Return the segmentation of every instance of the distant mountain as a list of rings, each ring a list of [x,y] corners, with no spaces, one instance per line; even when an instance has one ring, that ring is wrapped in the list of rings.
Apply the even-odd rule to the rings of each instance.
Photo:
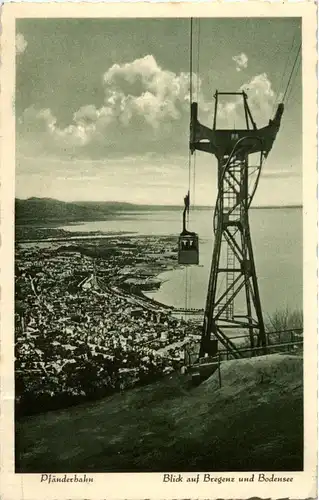
[[[87,201],[79,202],[65,202],[50,198],[42,198],[33,197],[26,199],[15,199],[15,219],[17,224],[34,223],[44,222],[49,223],[97,220],[109,219],[119,212],[147,210],[161,210],[165,209],[174,210],[182,210],[182,206],[171,206],[167,207],[163,206],[145,205],[141,205],[129,203],[112,201],[102,202]]]
[[[78,202],[75,201],[74,204],[78,206],[86,207],[104,211],[105,210],[112,212],[125,211],[136,211],[171,210],[181,210],[184,208],[180,205],[157,205],[137,204],[122,202],[113,201],[97,202],[92,201]],[[195,207],[198,208],[204,208],[202,207]]]
[[[106,208],[100,210],[95,206],[90,207],[71,202],[64,202],[49,198],[37,198],[33,197],[25,200],[17,199],[15,201],[15,218],[17,224],[29,223],[46,222],[84,221],[91,220],[104,219],[111,214]]]
[[[108,201],[97,202],[93,201],[65,202],[50,198],[42,198],[33,197],[26,199],[15,199],[15,216],[17,224],[35,224],[43,222],[49,223],[72,222],[109,219],[114,217],[118,212],[143,211],[156,211],[171,210],[182,211],[183,207],[175,205],[142,205],[124,202]],[[256,209],[279,208],[296,208],[294,207],[251,207]],[[214,207],[204,206],[196,206],[196,210],[212,209]]]

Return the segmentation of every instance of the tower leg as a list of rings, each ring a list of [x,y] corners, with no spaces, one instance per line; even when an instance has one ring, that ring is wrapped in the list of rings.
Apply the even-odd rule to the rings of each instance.
[[[214,335],[216,336],[215,326],[213,319],[213,302],[212,298],[216,296],[216,291],[218,272],[218,268],[213,264],[219,261],[220,257],[222,237],[222,228],[218,226],[216,234],[214,245],[212,261],[209,281],[207,298],[206,303],[202,337],[200,348],[199,357],[203,357],[207,351],[207,347],[208,343],[211,339],[211,334],[214,329]]]
[[[212,264],[211,268],[200,352],[200,357],[204,356],[209,350],[209,343],[212,338],[216,339],[219,345],[225,348],[232,357],[239,358],[244,354],[238,346],[238,337],[246,337],[249,341],[253,354],[253,348],[260,346],[266,348],[266,338],[261,306],[248,218],[249,203],[248,182],[248,158],[234,156],[230,161],[228,157],[219,161],[219,189],[215,215],[215,237]],[[257,335],[257,346],[255,340]]]

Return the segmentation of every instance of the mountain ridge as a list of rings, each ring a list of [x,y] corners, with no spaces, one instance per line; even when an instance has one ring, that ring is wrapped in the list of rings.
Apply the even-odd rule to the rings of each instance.
[[[46,197],[42,198],[38,197],[32,197],[25,199],[15,198],[15,219],[17,224],[44,222],[67,222],[101,220],[113,218],[117,213],[125,211],[148,211],[174,210],[182,211],[183,206],[179,205],[162,205],[140,204],[118,201],[64,201]],[[298,208],[302,206],[295,204],[294,206],[276,207],[251,207],[255,209],[280,208]],[[195,210],[205,210],[212,209],[215,207],[204,205],[198,205]]]

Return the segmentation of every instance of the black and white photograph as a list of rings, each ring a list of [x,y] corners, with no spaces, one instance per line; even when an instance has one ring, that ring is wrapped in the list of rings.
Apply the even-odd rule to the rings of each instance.
[[[301,16],[208,17],[194,14],[186,17],[137,16],[133,17],[16,17],[15,26],[14,323],[14,473],[39,475],[42,484],[51,484],[68,474],[85,483],[96,473],[161,473],[161,483],[186,482],[182,474],[195,473],[192,481],[218,482],[221,473],[241,473],[249,480],[263,482],[286,481],[281,474],[305,471],[304,316],[304,191],[303,172],[306,168],[303,138],[308,126],[304,121],[304,29]]]

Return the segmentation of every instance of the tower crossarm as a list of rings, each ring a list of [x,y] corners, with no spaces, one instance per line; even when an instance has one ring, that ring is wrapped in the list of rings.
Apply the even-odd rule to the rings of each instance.
[[[250,153],[262,152],[266,157],[269,153],[275,140],[280,127],[284,107],[283,103],[279,104],[274,118],[269,121],[268,125],[259,129],[255,128],[251,129],[221,129],[217,130],[201,124],[198,119],[198,104],[194,101],[191,106],[190,139],[190,149],[192,153],[196,150],[200,150],[215,155],[218,159],[226,155],[230,154],[237,141],[245,138],[245,144]]]

